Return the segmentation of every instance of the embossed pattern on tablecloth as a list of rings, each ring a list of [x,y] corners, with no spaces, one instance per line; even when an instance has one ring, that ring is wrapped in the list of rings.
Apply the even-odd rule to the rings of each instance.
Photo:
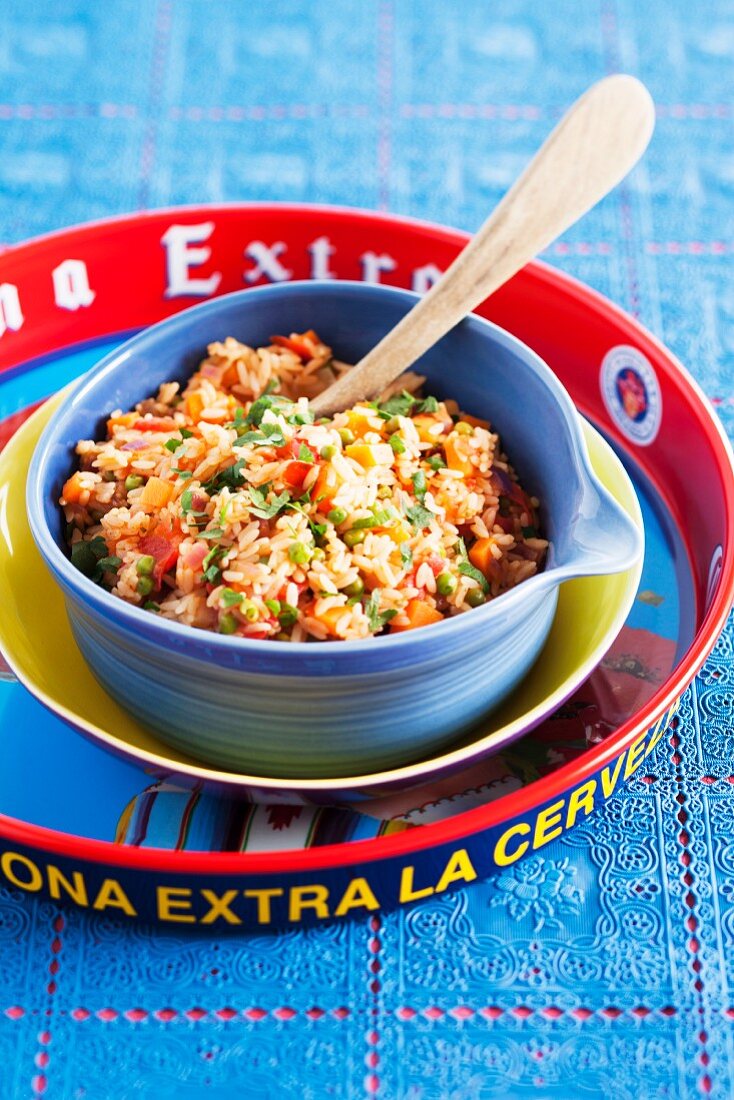
[[[4,1096],[124,1100],[129,1097],[375,1097],[399,1100],[488,1097],[729,1097],[734,1087],[734,629],[729,625],[649,771],[577,831],[496,879],[403,912],[280,936],[186,935],[127,926],[0,890],[0,1093]],[[579,0],[441,3],[437,0],[275,0],[236,4],[221,0],[57,0],[7,0],[0,8],[0,242],[9,243],[68,224],[147,206],[240,199],[336,202],[391,210],[475,229],[564,108],[590,81],[619,68],[642,76],[655,94],[659,123],[648,157],[634,175],[548,252],[549,260],[598,288],[642,320],[682,357],[734,433],[734,286],[731,277],[734,170],[734,10],[728,0],[587,3]]]

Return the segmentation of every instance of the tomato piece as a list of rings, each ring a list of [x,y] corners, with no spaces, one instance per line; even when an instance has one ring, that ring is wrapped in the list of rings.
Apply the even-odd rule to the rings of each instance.
[[[140,539],[139,548],[142,554],[152,556],[155,561],[153,576],[156,586],[160,587],[164,575],[175,565],[179,555],[179,545],[182,540],[182,534],[168,531],[157,531]]]
[[[443,572],[446,567],[446,560],[437,555],[432,555],[426,560],[431,569],[435,577],[437,577]]]
[[[299,493],[303,491],[303,484],[306,477],[313,468],[313,464],[297,460],[289,462],[285,468],[283,475],[283,479],[289,488]]]
[[[319,456],[318,450],[314,447],[305,441],[300,439],[293,439],[290,444],[291,452],[295,459],[300,456],[302,446],[309,450],[314,460],[316,460]]]
[[[291,351],[304,361],[308,361],[313,357],[313,353],[310,347],[296,338],[275,335],[271,337],[271,343]]]

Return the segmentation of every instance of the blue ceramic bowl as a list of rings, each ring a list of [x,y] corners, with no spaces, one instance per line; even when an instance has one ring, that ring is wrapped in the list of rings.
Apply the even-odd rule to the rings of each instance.
[[[632,566],[642,553],[641,534],[593,474],[573,404],[553,372],[525,345],[497,327],[472,315],[418,361],[429,393],[456,399],[463,409],[493,422],[524,487],[541,499],[542,529],[552,543],[545,571],[481,608],[420,630],[371,640],[318,644],[265,642],[217,635],[162,620],[128,604],[95,585],[72,566],[64,546],[62,514],[57,502],[79,438],[101,438],[109,411],[132,406],[167,380],[184,380],[198,365],[209,342],[231,335],[251,345],[267,344],[272,333],[316,329],[342,361],[356,362],[415,304],[416,295],[392,288],[341,282],[279,284],[228,295],[185,311],[137,335],[88,373],[47,424],[29,471],[27,504],[32,531],[45,562],[63,591],[74,636],[91,669],[107,691],[142,722],[178,749],[230,770],[273,776],[328,777],[394,767],[440,750],[512,692],[539,654],[552,622],[560,583],[571,577],[621,571]]]

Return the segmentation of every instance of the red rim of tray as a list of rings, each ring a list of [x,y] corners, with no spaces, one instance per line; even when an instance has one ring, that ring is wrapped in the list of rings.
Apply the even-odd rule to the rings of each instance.
[[[629,340],[665,377],[665,389],[677,388],[697,417],[696,430],[703,434],[713,451],[721,478],[724,511],[723,560],[716,589],[688,650],[653,698],[602,743],[540,780],[483,807],[462,812],[452,818],[393,835],[316,848],[266,853],[172,852],[168,850],[130,848],[37,826],[0,814],[0,834],[20,844],[105,864],[135,869],[219,875],[268,874],[322,869],[398,857],[453,842],[514,818],[583,782],[617,757],[677,701],[708,657],[728,617],[734,585],[734,475],[731,446],[704,393],[673,354],[633,319],[593,289],[537,260],[529,265],[494,296],[489,314],[496,320],[511,298],[533,283],[537,293],[574,302],[580,315],[588,310],[614,329],[616,343]],[[178,207],[107,219],[60,231],[12,247],[0,254],[0,283],[12,278],[19,290],[34,285],[34,300],[26,311],[25,322],[5,348],[0,341],[0,372],[64,348],[140,327],[202,299],[194,298],[161,300],[160,271],[149,264],[142,273],[135,270],[135,238],[147,233],[158,238],[170,224],[190,225],[213,221],[216,229],[231,228],[238,216],[258,214],[259,223],[279,223],[282,235],[294,224],[307,229],[304,240],[327,232],[338,236],[356,227],[402,234],[445,251],[447,261],[468,240],[468,234],[414,219],[349,208],[310,205],[246,204]],[[98,264],[96,275],[101,282],[104,264],[114,267],[109,252],[109,233],[125,235],[127,274],[138,282],[140,312],[130,323],[120,324],[119,301],[81,317],[72,312],[59,322],[52,292],[38,293],[40,274],[51,284],[51,267],[64,259],[82,255]],[[234,248],[242,268],[242,240],[225,242],[209,266],[223,266]],[[651,480],[681,527],[675,503],[652,475]],[[158,311],[147,308],[151,277],[158,288]],[[609,435],[630,446],[611,421],[603,423]],[[242,288],[223,279],[216,293]],[[111,285],[120,283],[120,269],[106,274]],[[382,281],[405,285],[393,271]],[[696,600],[700,607],[702,583],[699,577]],[[116,310],[116,322],[111,325],[111,309]],[[340,277],[356,277],[353,270]]]

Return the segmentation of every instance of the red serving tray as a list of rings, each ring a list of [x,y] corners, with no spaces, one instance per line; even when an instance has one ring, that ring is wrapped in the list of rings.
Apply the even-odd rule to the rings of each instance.
[[[729,612],[734,584],[734,477],[730,447],[717,418],[697,386],[669,351],[631,318],[590,289],[543,264],[533,262],[477,311],[519,336],[551,364],[579,407],[641,469],[682,540],[690,571],[696,635],[672,671],[645,704],[602,741],[524,787],[478,807],[422,827],[360,841],[273,852],[196,852],[132,847],[76,836],[0,814],[0,878],[19,888],[48,890],[52,878],[55,895],[134,917],[194,924],[212,911],[212,896],[235,890],[232,908],[242,925],[280,924],[345,916],[415,900],[485,876],[551,841],[607,799],[659,743],[681,696],[711,650]],[[23,371],[43,356],[143,327],[207,297],[275,279],[320,277],[381,279],[385,283],[423,289],[468,240],[465,234],[398,217],[329,207],[244,204],[175,209],[108,220],[60,232],[11,248],[0,256],[0,372]],[[0,426],[0,447],[28,413],[10,408]]]

